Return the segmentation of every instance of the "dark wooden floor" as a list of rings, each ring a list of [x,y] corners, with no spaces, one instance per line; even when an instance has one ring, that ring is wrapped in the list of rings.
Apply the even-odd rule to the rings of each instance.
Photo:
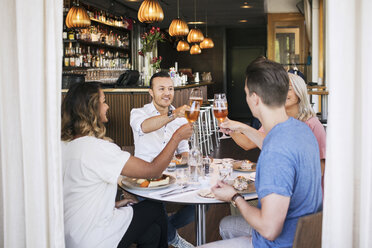
[[[208,156],[215,158],[225,158],[244,159],[248,159],[256,163],[260,152],[260,149],[254,149],[249,151],[245,151],[237,145],[235,143],[232,139],[225,139],[220,141],[220,145]],[[213,204],[209,205],[209,209],[207,213],[206,224],[206,238],[207,242],[210,242],[222,239],[219,234],[219,223],[222,218],[230,214],[230,205],[226,203],[227,204]],[[195,223],[193,222],[188,225],[178,230],[179,234],[188,241],[195,245],[196,244],[195,229]]]

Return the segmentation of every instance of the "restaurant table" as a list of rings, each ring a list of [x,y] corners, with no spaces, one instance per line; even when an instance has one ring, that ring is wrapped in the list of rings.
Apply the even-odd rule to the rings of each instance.
[[[196,229],[196,245],[198,246],[206,243],[206,215],[207,205],[212,204],[220,204],[225,202],[218,200],[199,196],[197,193],[200,189],[209,188],[212,187],[206,183],[198,184],[193,184],[189,185],[189,189],[195,187],[197,190],[182,193],[165,197],[161,197],[157,192],[163,192],[178,188],[179,187],[176,183],[171,185],[165,189],[164,188],[158,189],[141,189],[130,187],[123,185],[122,180],[124,178],[119,178],[118,182],[120,187],[124,190],[130,193],[144,198],[162,202],[182,204],[188,204],[195,205],[196,209],[195,215]],[[247,172],[233,171],[231,178],[235,178],[240,175],[247,177],[252,173]],[[255,193],[243,194],[245,200],[253,200],[257,199],[257,194]],[[165,171],[164,175],[165,174],[171,175],[175,177],[175,172],[169,172]],[[213,168],[213,165],[210,167]]]

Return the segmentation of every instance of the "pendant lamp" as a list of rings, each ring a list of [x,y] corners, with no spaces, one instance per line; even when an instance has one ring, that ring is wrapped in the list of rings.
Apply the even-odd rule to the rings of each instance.
[[[194,44],[191,48],[190,50],[190,54],[192,55],[201,54],[201,50],[198,44]]]
[[[200,48],[203,49],[213,48],[214,47],[214,43],[212,39],[207,37],[200,43]]]
[[[190,43],[197,43],[202,42],[204,38],[203,34],[200,30],[196,28],[196,25],[195,25],[193,30],[192,28],[188,35],[187,40]],[[196,23],[196,0],[194,0],[194,17]]]
[[[140,7],[140,8],[138,12],[138,20],[143,23],[148,23],[161,22],[164,18],[164,14],[162,9],[158,1],[156,0],[144,0]]]
[[[179,14],[179,0],[177,0],[177,18],[173,20],[172,21],[169,27],[169,34],[172,36],[184,36],[188,34],[189,33],[189,29],[187,24],[184,20],[180,19]]]
[[[65,23],[68,28],[80,28],[89,27],[91,24],[90,18],[87,13],[87,12],[84,7],[78,5],[80,4],[78,2],[77,5],[70,8],[66,17]]]
[[[214,47],[214,43],[212,39],[210,38],[208,38],[208,34],[207,29],[208,25],[207,16],[207,9],[206,11],[206,36],[202,42],[200,44],[200,48],[203,49],[207,49],[212,48]]]
[[[192,28],[187,37],[187,41],[190,43],[195,43],[202,42],[204,38],[203,33],[202,34],[201,30],[194,28],[193,30]]]
[[[190,45],[185,41],[184,40],[180,40],[177,45],[177,51],[179,52],[184,51],[188,51],[190,49]]]

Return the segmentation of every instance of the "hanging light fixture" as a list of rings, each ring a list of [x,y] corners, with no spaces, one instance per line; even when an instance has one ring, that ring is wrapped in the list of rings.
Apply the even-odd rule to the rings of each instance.
[[[196,24],[195,25],[193,30],[192,28],[188,35],[187,40],[190,43],[197,43],[202,42],[204,38],[203,34],[200,30],[196,28]],[[196,0],[194,0],[194,17],[196,23],[196,21]]]
[[[184,36],[188,34],[189,33],[189,29],[187,23],[179,17],[179,0],[177,0],[177,18],[172,20],[172,21],[169,28],[169,34],[172,36]]]
[[[208,37],[206,37],[200,44],[200,48],[203,49],[213,48],[214,47],[214,43],[212,39]]]
[[[194,44],[191,48],[190,50],[190,54],[192,55],[201,54],[201,50],[198,44]]]
[[[156,0],[144,0],[140,7],[140,8],[138,12],[138,20],[143,23],[148,23],[161,22],[164,18],[164,14],[162,9],[158,1]]]
[[[80,6],[79,7],[79,2],[77,2],[77,5],[70,8],[66,17],[65,23],[68,28],[80,28],[89,27],[91,24],[90,18],[87,13],[87,12],[84,7]]]
[[[190,49],[190,45],[185,41],[184,40],[180,40],[177,45],[177,51],[179,52],[184,51],[188,51]]]
[[[206,10],[206,36],[202,42],[200,44],[200,48],[203,49],[207,49],[212,48],[214,47],[214,43],[212,39],[210,38],[208,38],[208,34],[207,30],[208,32],[207,26],[208,28],[207,13],[207,8]]]

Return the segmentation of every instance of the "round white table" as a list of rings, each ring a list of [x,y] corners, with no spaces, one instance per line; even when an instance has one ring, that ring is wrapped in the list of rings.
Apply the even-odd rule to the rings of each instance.
[[[171,195],[164,197],[160,196],[160,194],[181,187],[176,184],[173,184],[168,187],[159,189],[140,189],[126,186],[121,183],[122,179],[123,178],[119,178],[119,186],[126,191],[132,194],[148,199],[164,202],[174,203],[181,204],[191,204],[196,206],[195,218],[196,228],[196,242],[197,246],[201,245],[206,243],[206,210],[208,204],[215,204],[226,203],[219,200],[198,196],[197,192],[201,189],[212,187],[207,184],[192,184],[184,190],[194,189],[196,190]],[[243,194],[246,200],[253,200],[257,199],[257,194],[255,193]],[[233,171],[232,178],[242,175],[248,177],[250,173],[246,172]],[[171,172],[165,171],[165,174],[171,175],[175,177],[175,173]]]

